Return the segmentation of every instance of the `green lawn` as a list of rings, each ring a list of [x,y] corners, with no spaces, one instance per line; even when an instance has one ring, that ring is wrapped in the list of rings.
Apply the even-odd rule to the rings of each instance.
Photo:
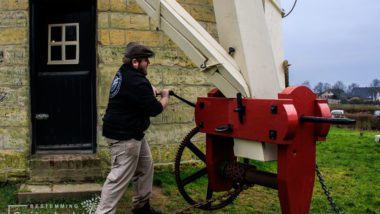
[[[380,173],[379,169],[380,157],[380,144],[374,141],[374,136],[380,132],[366,131],[362,132],[345,129],[333,128],[330,132],[327,141],[318,143],[317,148],[317,162],[332,196],[337,204],[341,209],[343,213],[380,213]],[[231,205],[219,210],[211,212],[213,213],[280,213],[280,208],[276,190],[272,190],[264,187],[255,186],[243,192]],[[158,171],[155,175],[155,185],[153,197],[151,203],[156,207],[167,213],[172,213],[187,206],[187,204],[178,192],[172,172],[166,171]],[[320,185],[316,178],[312,204],[310,213],[334,213],[331,209]],[[7,204],[15,204],[16,200],[13,194],[17,189],[15,184],[0,185],[0,212],[6,210]],[[130,210],[130,190],[120,202],[119,205],[118,213],[130,213],[124,210]],[[276,163],[274,162],[264,164],[255,162],[262,169],[273,171],[276,169]],[[193,185],[191,191],[197,191],[203,187],[207,181],[201,180]],[[207,213],[196,210],[190,213]]]

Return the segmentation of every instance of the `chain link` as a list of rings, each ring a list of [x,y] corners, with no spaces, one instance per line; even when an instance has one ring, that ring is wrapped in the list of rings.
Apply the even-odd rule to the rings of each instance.
[[[341,210],[340,209],[335,203],[332,197],[331,196],[329,191],[327,187],[320,171],[318,167],[318,165],[316,165],[316,173],[320,183],[325,195],[326,195],[327,199],[329,202],[334,211],[338,214],[341,214]]]
[[[227,198],[235,194],[239,194],[245,189],[241,188],[237,188],[237,189],[227,191],[225,194],[218,196],[214,198],[212,198],[208,200],[199,202],[189,206],[183,209],[176,211],[175,214],[183,214],[188,212],[192,210],[193,209],[198,208],[219,200],[224,200],[222,199]]]
[[[199,202],[182,209],[175,212],[173,213],[178,214],[183,214],[188,212],[196,208],[198,208],[206,205],[219,200],[229,197],[234,194],[239,194],[245,190],[247,188],[236,188],[238,189],[231,190],[222,195],[212,198],[208,200]],[[336,204],[331,196],[320,171],[318,167],[318,165],[316,165],[316,172],[318,179],[330,205],[335,212],[335,213],[340,214],[341,214],[341,210],[340,209]]]

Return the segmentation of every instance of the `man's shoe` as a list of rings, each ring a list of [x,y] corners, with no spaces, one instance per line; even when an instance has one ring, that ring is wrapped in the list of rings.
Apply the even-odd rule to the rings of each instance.
[[[162,214],[162,212],[156,210],[151,207],[150,206],[149,202],[147,202],[143,207],[137,208],[132,209],[132,213],[135,214]]]

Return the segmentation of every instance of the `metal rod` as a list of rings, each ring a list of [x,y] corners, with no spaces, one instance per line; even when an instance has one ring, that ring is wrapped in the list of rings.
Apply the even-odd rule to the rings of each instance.
[[[278,187],[277,174],[272,173],[263,171],[259,171],[253,168],[254,169],[248,169],[246,172],[244,177],[246,182],[256,184],[274,189],[278,189]]]
[[[193,103],[177,95],[172,91],[169,91],[169,95],[173,96],[177,98],[187,104],[195,108],[196,104]]]
[[[322,123],[339,124],[345,125],[354,124],[356,123],[356,121],[352,119],[344,118],[326,118],[322,117],[308,116],[301,116],[300,119],[301,122],[305,122]]]
[[[195,108],[196,106],[196,104],[189,101],[179,96],[172,91],[170,89],[169,94],[171,96],[173,96],[177,98],[183,102]],[[160,92],[155,95],[157,96],[161,95],[161,92]]]

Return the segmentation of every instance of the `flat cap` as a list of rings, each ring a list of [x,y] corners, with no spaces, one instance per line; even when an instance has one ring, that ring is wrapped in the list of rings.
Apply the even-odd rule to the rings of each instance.
[[[154,56],[155,54],[152,50],[147,47],[136,42],[131,42],[127,44],[124,55],[126,55],[124,56],[131,59],[136,58],[149,58]]]

